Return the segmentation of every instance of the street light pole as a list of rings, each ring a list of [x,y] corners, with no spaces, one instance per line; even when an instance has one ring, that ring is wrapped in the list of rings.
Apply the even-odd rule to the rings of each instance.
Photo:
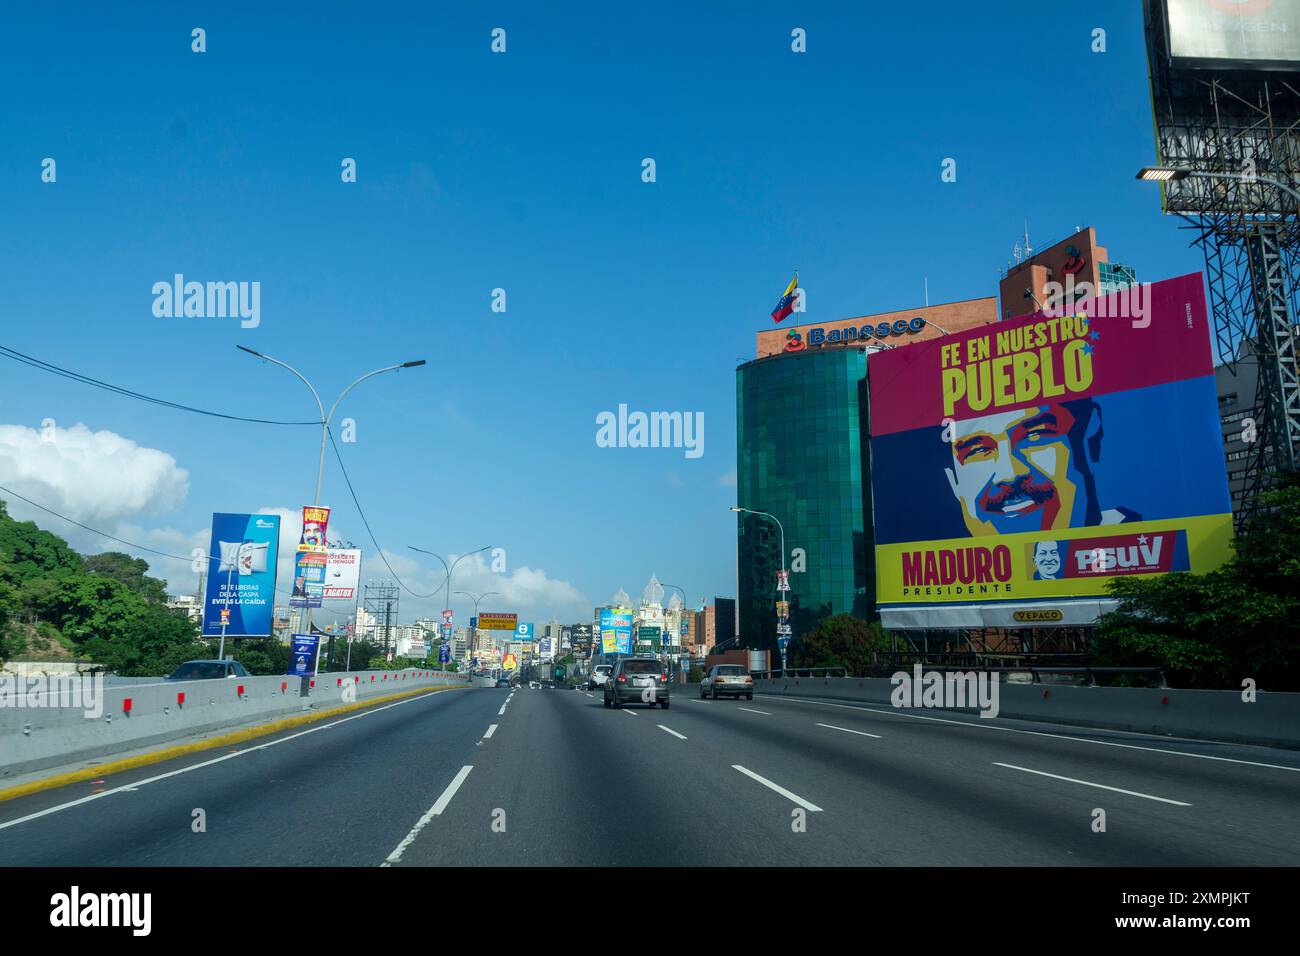
[[[681,594],[682,604],[681,612],[679,614],[679,624],[677,638],[674,646],[678,647],[678,652],[674,655],[674,663],[677,673],[674,677],[679,676],[681,671],[680,660],[681,655],[680,651],[681,645],[680,614],[685,612],[687,605],[687,598],[686,593],[683,588],[677,585],[660,582],[663,587],[676,589]]]
[[[479,612],[479,604],[482,599],[491,595],[499,595],[501,592],[486,592],[475,597],[471,592],[457,591],[456,594],[463,594],[471,598],[474,605],[474,616],[476,620]],[[474,636],[468,641],[467,656],[472,657],[473,646],[477,638],[477,626],[474,626]]]
[[[313,505],[319,507],[323,477],[325,450],[329,429],[329,424],[340,402],[356,385],[369,378],[387,372],[426,365],[426,360],[413,360],[384,367],[364,374],[347,386],[337,397],[327,413],[317,391],[308,379],[287,363],[241,345],[236,345],[240,350],[288,370],[307,386],[317,404],[321,422],[321,439]],[[311,636],[311,608],[309,604],[305,609],[305,628],[307,635]],[[301,696],[306,696],[309,685],[308,679],[303,677]],[[318,669],[320,647],[315,650]]]
[[[1183,167],[1145,167],[1138,171],[1136,178],[1143,181],[1166,182],[1190,178],[1199,179],[1226,179],[1239,182],[1252,183],[1261,183],[1272,186],[1288,194],[1300,205],[1300,193],[1290,186],[1276,179],[1256,174],[1237,173],[1228,171],[1214,172],[1197,171]]]
[[[456,566],[463,560],[474,555],[490,550],[492,546],[488,545],[469,553],[460,555],[449,567],[445,559],[433,552],[412,546],[408,546],[409,549],[438,558],[439,561],[443,563],[446,573],[445,583],[446,587],[444,610],[450,610],[450,599],[452,575]]]
[[[781,598],[780,581],[787,578],[785,561],[786,551],[785,551],[783,526],[779,519],[767,512],[753,510],[741,507],[731,507],[732,512],[758,515],[773,520],[778,526],[780,537],[781,559],[781,575],[777,583],[776,599],[779,605]],[[778,646],[780,650],[783,674],[787,667],[787,659],[788,637],[784,642],[780,639],[785,635],[778,635]],[[783,622],[787,619],[779,615],[779,619]]]

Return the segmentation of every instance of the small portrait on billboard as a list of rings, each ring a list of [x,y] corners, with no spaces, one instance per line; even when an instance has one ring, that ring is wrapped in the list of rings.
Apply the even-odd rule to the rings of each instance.
[[[318,546],[325,547],[325,528],[320,522],[310,521],[306,521],[303,526],[301,541],[301,545]]]
[[[961,516],[969,533],[974,536],[1030,532],[1141,521],[1141,515],[1123,506],[1106,507],[1098,500],[1097,483],[1104,435],[1100,405],[1090,398],[1043,404],[952,423],[949,465],[945,469],[948,484],[961,509]]]
[[[1032,546],[1031,551],[1032,562],[1034,566],[1033,580],[1058,580],[1062,578],[1064,563],[1068,546],[1065,542],[1049,540],[1035,542]]]

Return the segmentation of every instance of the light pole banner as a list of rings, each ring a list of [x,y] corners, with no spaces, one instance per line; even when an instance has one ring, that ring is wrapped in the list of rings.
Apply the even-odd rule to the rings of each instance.
[[[318,651],[318,645],[319,639],[317,635],[293,634],[291,640],[291,646],[289,666],[287,673],[294,676],[312,676],[315,671],[315,658]]]
[[[297,550],[301,552],[312,552],[325,553],[327,549],[327,530],[330,513],[330,508],[315,506],[303,506],[303,513],[301,537]]]
[[[327,554],[301,551],[295,555],[295,565],[293,590],[289,602],[291,606],[315,608],[321,607],[325,586],[327,570]]]
[[[272,633],[280,519],[278,515],[214,513],[209,550],[210,558],[206,579],[202,633],[206,637],[219,637],[222,632],[222,611],[228,612],[227,637],[269,637]]]

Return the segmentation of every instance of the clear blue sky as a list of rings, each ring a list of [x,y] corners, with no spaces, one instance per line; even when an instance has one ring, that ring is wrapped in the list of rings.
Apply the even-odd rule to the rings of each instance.
[[[309,394],[291,375],[236,351],[237,342],[292,362],[331,396],[359,373],[403,358],[427,358],[429,367],[365,382],[340,411],[358,422],[358,443],[342,448],[363,504],[384,549],[463,552],[487,543],[507,548],[510,572],[525,566],[581,596],[519,598],[524,618],[569,617],[622,586],[637,596],[652,571],[699,598],[734,594],[735,365],[754,354],[754,337],[797,266],[813,320],[919,306],[926,276],[932,303],[992,294],[1026,219],[1037,246],[1091,223],[1112,256],[1152,280],[1202,268],[1175,221],[1159,215],[1157,190],[1132,178],[1154,153],[1139,3],[1084,4],[608,3],[303,4],[292,15],[232,4],[18,5],[0,37],[2,344],[144,392],[252,417],[312,418]],[[79,517],[94,526],[194,536],[214,512],[299,507],[312,493],[317,439],[312,430],[222,422],[140,404],[0,361],[0,423],[38,429],[43,419],[107,431],[170,455],[190,474],[183,498]],[[236,319],[155,318],[150,287],[180,271],[193,280],[259,280],[261,327],[241,330]],[[680,450],[597,448],[595,415],[618,407],[705,413],[705,455],[688,461]],[[335,465],[327,465],[324,496],[340,532],[372,551]],[[340,182],[341,158],[357,159],[358,183]],[[489,52],[492,28],[507,30],[507,54]],[[807,29],[808,53],[790,52],[792,28]],[[207,29],[207,53],[191,53],[191,28]],[[56,158],[58,183],[41,183],[40,161]],[[492,288],[507,290],[508,312],[489,311]],[[1107,30],[1107,53],[1090,52],[1092,28]],[[940,182],[943,158],[957,159],[957,183]],[[657,160],[657,183],[641,182],[642,158]]]

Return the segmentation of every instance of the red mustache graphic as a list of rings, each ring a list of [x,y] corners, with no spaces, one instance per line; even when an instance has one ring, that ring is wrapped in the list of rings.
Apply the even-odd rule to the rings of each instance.
[[[1012,498],[1027,497],[1040,505],[1054,496],[1055,492],[1054,485],[1048,481],[1034,481],[1030,476],[1024,476],[1010,483],[1000,483],[981,496],[980,505],[985,511],[1002,511],[1004,504]]]

